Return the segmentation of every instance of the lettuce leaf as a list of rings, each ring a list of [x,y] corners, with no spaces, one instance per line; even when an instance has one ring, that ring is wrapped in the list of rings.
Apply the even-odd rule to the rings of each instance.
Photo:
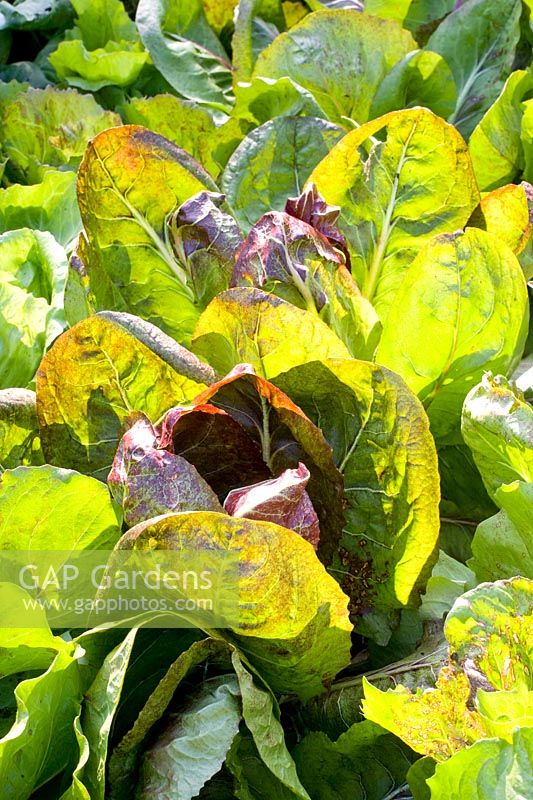
[[[316,314],[298,308],[272,294],[253,288],[234,288],[220,294],[213,299],[198,321],[195,331],[192,348],[197,355],[206,359],[221,374],[229,373],[237,364],[244,362],[251,364],[259,374],[269,379],[296,365],[328,357],[348,358],[350,353],[342,342]]]
[[[485,191],[495,189],[512,182],[519,178],[525,167],[525,158],[521,136],[522,120],[533,90],[533,78],[527,70],[517,70],[510,75],[502,89],[500,95],[486,112],[472,133],[469,144],[473,167],[480,190]]]
[[[26,387],[32,380],[45,350],[66,326],[63,308],[63,297],[67,265],[65,252],[49,233],[24,229],[0,234],[0,345],[6,361],[0,380],[0,388],[6,388],[14,386]]]
[[[45,170],[37,183],[28,186],[16,184],[0,189],[0,233],[22,228],[30,228],[34,230],[50,232],[62,247],[68,248],[80,231],[82,226],[76,199],[76,175],[70,171],[65,172],[50,168]]]
[[[437,765],[434,776],[428,779],[432,800],[491,800],[496,797],[513,798],[526,797],[533,788],[530,766],[533,755],[533,727],[516,729],[512,744],[496,738],[478,742],[462,751],[444,763]]]
[[[406,606],[415,606],[437,555],[439,487],[435,447],[428,429],[427,419],[418,401],[396,375],[376,365],[352,359],[329,359],[296,367],[276,377],[275,382],[323,431],[333,450],[334,461],[344,479],[345,513],[346,519],[338,551],[328,563],[351,600],[351,608],[358,630],[385,645],[391,634],[389,611]]]
[[[40,178],[39,166],[46,165],[76,170],[79,165],[88,140],[104,129],[120,124],[120,118],[111,111],[104,111],[92,96],[81,94],[74,90],[61,90],[50,86],[45,89],[29,88],[11,99],[0,99],[0,119],[2,123],[2,150],[9,161],[9,168],[22,183],[33,183]]]
[[[2,389],[0,393],[0,473],[7,469],[13,469],[19,466],[37,466],[44,461],[39,438],[38,423],[36,409],[36,397],[33,391],[25,389]]]
[[[416,44],[409,33],[401,28],[396,21],[384,20],[351,10],[340,9],[335,11],[323,10],[308,16],[286,33],[281,35],[257,58],[252,77],[275,78],[287,76],[312,94],[332,122],[344,126],[352,120],[360,125],[368,120],[373,96],[387,73],[397,61],[416,48]],[[342,52],[343,59],[324,59],[324,52]]]
[[[186,268],[192,287],[200,305],[204,307],[218,294],[229,287],[235,261],[236,254],[242,243],[241,233],[233,217],[223,209],[224,195],[211,192],[200,192],[185,202],[171,218],[169,222],[172,246],[180,263]]]
[[[72,86],[86,90],[96,91],[106,86],[126,87],[136,81],[145,65],[149,62],[149,56],[143,48],[133,21],[129,17],[120,0],[71,0],[76,14],[75,27],[67,32],[66,37],[50,55],[49,60],[60,79]]]
[[[442,55],[452,70],[457,86],[457,99],[455,109],[448,119],[466,136],[470,134],[482,115],[496,98],[512,68],[520,32],[521,4],[515,0],[467,0],[452,12],[440,25],[428,40],[427,48]]]
[[[392,112],[347,134],[312,172],[308,182],[314,182],[325,200],[341,207],[340,227],[349,242],[353,274],[364,295],[374,304],[381,318],[385,319],[392,306],[409,267],[417,253],[437,234],[462,229],[480,200],[465,142],[456,130],[426,109],[417,108]]]
[[[264,123],[245,137],[228,161],[222,177],[222,186],[239,224],[244,231],[248,232],[261,216],[272,209],[282,210],[288,197],[296,195],[315,168],[345,133],[342,128],[325,120],[311,117],[281,116]],[[283,159],[277,155],[283,151]]]
[[[410,749],[379,726],[366,720],[352,726],[333,743],[323,732],[314,731],[309,733],[295,747],[294,757],[303,782],[316,800],[326,800],[349,797],[355,800],[382,800],[404,787],[407,771],[415,756]]]
[[[206,188],[216,191],[216,186],[208,175],[191,156],[164,138],[142,127],[129,125],[105,131],[90,142],[79,170],[78,193],[81,214],[89,244],[85,254],[89,282],[99,310],[112,309],[137,313],[181,341],[187,341],[200,310],[193,290],[188,281],[186,272],[176,259],[169,244],[166,225],[167,216],[189,197]]]
[[[63,465],[105,479],[111,467],[116,448],[121,437],[124,420],[133,411],[144,411],[150,418],[157,419],[177,400],[189,400],[208,382],[214,380],[214,374],[190,353],[147,323],[137,322],[128,315],[109,314],[93,316],[72,328],[56,341],[42,361],[37,378],[37,406],[44,454],[49,462]]]
[[[533,488],[531,482],[516,481],[510,484],[501,486],[495,491],[495,499],[501,510],[496,515],[486,519],[478,525],[472,543],[472,556],[467,565],[474,570],[479,581],[497,580],[499,578],[510,578],[518,574],[522,575],[533,580],[533,553],[531,549],[531,521],[533,513]]]
[[[208,779],[218,772],[237,733],[241,716],[238,683],[234,676],[222,676],[205,681],[195,695],[189,698],[186,706],[175,720],[171,720],[162,731],[154,744],[145,752],[140,772],[137,793],[140,800],[147,800],[155,796],[164,800],[192,800],[199,792]],[[199,751],[203,756],[198,758]]]
[[[399,373],[422,401],[430,419],[432,432],[438,443],[459,444],[461,412],[464,398],[488,368],[507,375],[512,372],[520,359],[526,339],[529,311],[524,276],[517,259],[506,246],[484,231],[468,228],[465,233],[447,234],[435,238],[417,257],[407,272],[386,323],[376,356],[377,361]],[[417,322],[407,327],[404,323],[406,317]]]
[[[136,22],[142,41],[157,68],[180,96],[222,111],[229,111],[231,107],[231,66],[225,51],[216,35],[208,25],[201,0],[191,0],[186,5],[174,0],[140,0],[137,7]]]
[[[112,549],[120,537],[122,518],[120,511],[112,501],[106,488],[100,481],[70,470],[45,465],[34,467],[20,467],[3,472],[0,482],[0,549],[75,551],[87,549]],[[25,504],[24,499],[29,493],[32,498],[31,504]]]
[[[320,692],[327,684],[349,661],[351,627],[347,610],[348,599],[317,558],[311,545],[293,531],[270,522],[239,519],[211,512],[191,512],[178,514],[171,514],[141,523],[127,532],[117,545],[118,549],[136,549],[148,546],[179,549],[182,543],[202,549],[240,552],[240,559],[249,566],[239,577],[239,626],[227,632],[228,641],[235,643],[274,691],[293,693],[304,699]],[[293,610],[289,618],[285,612],[288,605]]]
[[[525,400],[523,394],[502,376],[493,377],[490,372],[482,377],[482,382],[473,388],[466,397],[463,408],[461,429],[464,440],[471,450],[488,492],[494,500],[500,486],[516,481],[533,482],[533,409]]]

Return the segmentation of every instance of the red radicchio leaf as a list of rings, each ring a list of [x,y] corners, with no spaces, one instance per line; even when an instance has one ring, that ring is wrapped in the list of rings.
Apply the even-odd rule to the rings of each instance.
[[[232,516],[256,520],[268,521],[293,530],[312,544],[316,551],[320,537],[319,521],[315,510],[305,489],[311,474],[301,461],[296,469],[287,469],[276,478],[233,490],[228,495],[224,504],[225,511]]]
[[[176,407],[167,412],[160,426],[160,444],[175,453],[181,455],[191,463],[219,497],[223,499],[229,491],[246,483],[253,483],[270,478],[272,474],[262,457],[260,448],[240,423],[224,410],[207,403],[201,403],[188,407]]]
[[[121,439],[107,482],[114,499],[122,505],[125,521],[130,526],[160,514],[193,510],[222,511],[216,495],[194,466],[184,458],[159,448],[158,436],[155,429],[144,414],[135,414],[130,420],[131,426]]]
[[[334,464],[331,447],[325,439],[321,431],[291,399],[271,382],[255,374],[253,367],[247,364],[240,364],[221,380],[211,385],[196,398],[195,403],[210,403],[223,409],[242,425],[251,438],[257,442],[271,470],[271,475],[280,475],[284,470],[297,468],[300,462],[305,463],[310,475],[307,491],[320,521],[320,535],[319,555],[324,564],[329,565],[337,550],[340,537],[344,524],[343,478]]]
[[[284,209],[286,213],[308,224],[325,237],[333,247],[341,251],[344,255],[346,265],[350,267],[350,258],[346,238],[341,232],[337,224],[340,213],[340,207],[328,205],[319,192],[315,184],[310,183],[298,197],[288,199]]]
[[[344,257],[332,247],[327,238],[306,222],[284,212],[271,211],[264,215],[251,229],[239,252],[231,280],[231,287],[252,284],[260,289],[269,279],[295,285],[305,299],[310,291],[317,310],[321,310],[327,300],[318,282],[309,279],[309,264],[316,261],[332,263],[335,268],[339,265],[344,265]]]
[[[171,243],[179,260],[187,269],[197,297],[201,305],[205,306],[218,293],[228,288],[235,262],[235,256],[243,241],[242,235],[234,218],[223,210],[224,195],[206,191],[202,191],[187,200],[172,217],[170,223]]]

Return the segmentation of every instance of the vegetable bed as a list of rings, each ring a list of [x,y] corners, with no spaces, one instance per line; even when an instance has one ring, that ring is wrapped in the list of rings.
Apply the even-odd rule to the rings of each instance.
[[[139,0],[0,0],[0,800],[533,800],[533,340],[530,315],[533,282],[533,6],[531,0]],[[98,563],[112,582],[93,585],[101,600],[126,561],[164,558],[223,568],[216,615],[155,611],[112,618],[61,615],[66,563]],[[184,599],[195,604],[194,590],[184,584]]]

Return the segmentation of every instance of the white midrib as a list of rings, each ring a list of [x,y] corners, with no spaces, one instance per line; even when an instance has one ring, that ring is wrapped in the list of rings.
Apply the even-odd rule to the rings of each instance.
[[[291,257],[288,250],[288,245],[285,231],[282,232],[283,240],[273,237],[272,241],[280,245],[284,251],[288,270],[291,277],[306,304],[307,310],[316,313],[317,311],[313,296],[309,287],[305,281],[300,276],[297,271],[293,266]]]
[[[468,97],[473,86],[483,72],[483,68],[486,61],[491,54],[494,48],[494,45],[488,49],[472,71],[466,81],[458,96],[455,108],[452,114],[449,116],[447,121],[452,124],[455,124],[460,116],[460,112],[464,104]]]
[[[416,122],[410,132],[402,149],[393,181],[389,201],[384,215],[382,227],[377,246],[375,250],[370,268],[364,285],[363,294],[370,302],[374,297],[381,274],[384,259],[386,250],[394,225],[392,218],[397,198],[400,178],[403,167],[407,159],[407,151],[416,128]]]
[[[126,195],[121,193],[116,186],[115,182],[102,158],[96,153],[97,157],[101,164],[109,180],[111,190],[119,199],[124,204],[135,220],[145,232],[152,242],[161,257],[169,267],[183,287],[185,293],[190,300],[194,302],[195,299],[194,294],[187,284],[187,276],[184,270],[180,268],[175,259],[153,228],[137,209],[130,203]]]

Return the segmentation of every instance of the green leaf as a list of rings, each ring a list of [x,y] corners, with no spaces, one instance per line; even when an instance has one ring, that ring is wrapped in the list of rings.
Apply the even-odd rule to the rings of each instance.
[[[469,659],[495,689],[508,691],[515,688],[533,689],[533,643],[531,632],[533,611],[531,601],[533,581],[520,577],[482,584],[459,598],[446,619],[445,634],[451,649],[460,664]]]
[[[50,83],[41,68],[36,63],[29,61],[21,61],[10,64],[3,64],[0,68],[0,78],[3,82],[16,81],[19,83],[25,83],[36,88],[44,89]]]
[[[530,209],[533,199],[533,190],[530,184],[523,182],[519,185],[509,184],[489,192],[482,198],[479,208],[475,211],[470,223],[489,232],[507,244],[519,258],[527,278],[531,277],[533,273],[532,262],[532,250],[533,216]]]
[[[483,520],[495,513],[496,507],[488,495],[470,449],[464,444],[440,446],[438,450],[439,470],[441,481],[441,515],[445,520],[444,525],[457,520],[457,524],[469,525]]]
[[[533,487],[531,483],[517,481],[496,490],[495,498],[501,509],[499,513],[485,520],[478,526],[472,542],[472,557],[467,563],[474,571],[479,581],[487,581],[508,578],[520,574],[533,580],[533,551],[531,547],[531,520],[533,516]]]
[[[432,432],[438,443],[459,443],[460,416],[464,398],[488,368],[505,374],[513,371],[522,353],[527,333],[528,307],[524,276],[516,258],[506,246],[486,232],[469,227],[465,233],[449,234],[437,237],[418,256],[408,271],[386,322],[376,356],[379,362],[400,374],[424,404],[430,420]],[[413,324],[405,325],[405,319],[413,320]]]
[[[233,114],[246,119],[256,125],[261,125],[278,116],[300,116],[319,118],[325,118],[325,114],[314,98],[312,94],[289,78],[285,76],[276,79],[256,77],[247,82],[238,83],[235,88],[236,102]]]
[[[416,254],[426,245],[433,235],[463,228],[479,201],[479,196],[465,143],[455,129],[426,109],[414,109],[390,113],[347,134],[312,172],[309,181],[314,183],[327,202],[341,206],[340,226],[347,237],[352,257],[352,271],[365,296],[375,305],[383,320],[392,306],[398,307],[395,297]],[[361,154],[361,147],[369,141],[370,153],[365,159]],[[377,141],[374,136],[385,130],[386,141]]]
[[[431,800],[493,800],[498,797],[504,800],[519,800],[526,797],[533,792],[533,784],[530,767],[533,756],[533,728],[520,728],[515,731],[512,744],[496,738],[478,742],[458,753],[446,762],[437,765],[434,776],[427,779],[431,792]]]
[[[499,96],[485,114],[472,133],[469,144],[473,167],[480,190],[485,191],[497,188],[516,180],[524,169],[525,164],[521,134],[522,119],[533,89],[533,75],[523,69],[510,74]]]
[[[169,213],[191,196],[204,189],[216,190],[216,186],[207,174],[191,156],[164,138],[139,126],[121,126],[104,132],[90,142],[80,168],[78,183],[78,194],[81,214],[89,243],[86,266],[98,309],[114,309],[136,313],[182,341],[189,337],[199,312],[185,272],[175,258],[167,241],[166,220]]]
[[[370,115],[371,120],[388,112],[418,106],[425,106],[441,117],[446,118],[454,111],[457,94],[454,78],[446,61],[437,53],[414,49],[398,62],[384,78],[373,99]]]
[[[517,480],[533,483],[533,409],[525,400],[522,392],[501,376],[495,378],[488,372],[482,377],[482,382],[470,391],[464,402],[461,427],[464,440],[471,450],[488,492],[493,499],[499,487]]]
[[[444,667],[440,672],[435,689],[425,690],[418,689],[413,693],[401,685],[384,693],[363,677],[365,696],[362,706],[365,717],[375,722],[400,738],[417,752],[433,757],[437,761],[443,761],[484,736],[484,729],[478,714],[466,708],[472,688],[466,675],[450,667]]]
[[[64,309],[66,318],[70,327],[96,313],[96,300],[91,288],[90,279],[86,264],[89,260],[89,246],[85,235],[82,231],[75,241],[74,248],[70,256],[64,295]],[[112,307],[114,298],[113,287],[109,285],[108,275],[103,276],[107,279],[104,289],[105,294],[111,298],[108,305]]]
[[[189,512],[178,514],[171,514],[141,523],[126,533],[118,545],[119,549],[150,547],[180,548],[183,542],[200,550],[204,548],[240,553],[240,560],[248,566],[239,578],[239,625],[226,634],[230,642],[236,644],[269,685],[277,692],[296,693],[304,699],[320,692],[349,661],[351,627],[346,607],[348,599],[326,571],[314,552],[312,545],[293,531],[273,523],[239,519],[212,512]],[[290,617],[285,611],[291,609]]]
[[[373,97],[385,76],[397,61],[417,47],[409,32],[403,30],[396,21],[384,20],[348,10],[323,10],[306,17],[289,31],[281,35],[258,57],[253,73],[253,77],[276,78],[287,76],[312,94],[329,119],[342,126],[351,119],[360,124],[368,121]],[[334,53],[342,53],[342,59],[328,56]]]
[[[24,465],[35,466],[42,464],[44,460],[39,439],[39,435],[35,393],[25,389],[5,389],[0,391],[0,471]]]
[[[234,84],[244,81],[249,81],[252,75],[254,64],[259,54],[286,26],[281,0],[238,0],[235,18],[235,31],[232,41],[233,63],[235,72],[234,79]]]
[[[104,800],[106,777],[106,767],[108,744],[113,722],[121,695],[125,675],[129,662],[137,630],[129,631],[123,642],[114,649],[106,658],[99,672],[85,695],[81,724],[89,745],[89,754],[83,769],[83,782],[89,792],[91,800]]]
[[[258,753],[263,763],[280,782],[285,787],[290,790],[291,797],[297,797],[309,800],[309,796],[300,781],[295,764],[286,747],[284,731],[279,720],[279,713],[276,707],[275,702],[270,692],[257,686],[254,682],[252,676],[243,664],[236,650],[232,654],[232,663],[236,672],[242,700],[242,714],[247,727],[251,733]]]
[[[173,405],[189,400],[215,376],[211,370],[188,352],[152,326],[129,316],[110,313],[91,317],[75,326],[58,339],[43,359],[37,378],[37,405],[44,453],[49,462],[63,465],[106,480],[126,417],[134,410],[145,412],[149,418],[156,420]]]
[[[0,234],[15,229],[24,228],[50,232],[63,247],[68,247],[82,228],[76,198],[76,178],[74,173],[48,169],[44,173],[40,182],[30,186],[16,184],[0,189]]]
[[[71,86],[87,91],[95,92],[104,87],[109,86],[127,87],[136,82],[142,70],[149,61],[149,56],[140,43],[108,41],[103,47],[88,51],[81,39],[74,38],[60,42],[56,50],[49,56],[49,60],[56,72],[59,79]]]
[[[36,628],[24,628],[6,627],[0,628],[0,673],[2,677],[16,675],[23,672],[30,673],[35,671],[48,670],[57,654],[72,656],[76,647],[59,636],[53,635],[48,625],[45,612],[41,607],[33,611]],[[21,601],[30,599],[30,595],[20,587],[12,583],[0,583],[0,596],[2,603],[3,624],[11,622],[10,615],[11,608],[17,608]]]
[[[149,55],[144,51],[134,24],[119,0],[71,0],[76,13],[76,26],[67,33],[66,37],[49,56],[49,61],[59,78],[70,85],[86,90],[96,91],[104,86],[113,85],[124,87],[136,81],[142,69],[149,61]]]
[[[235,8],[239,0],[202,0],[203,9],[208,24],[215,32],[219,36],[226,29],[232,25],[233,21]]]
[[[111,800],[122,800],[130,797],[132,777],[135,773],[141,746],[155,724],[159,722],[165,713],[178,687],[191,669],[207,660],[211,656],[216,656],[227,649],[225,644],[210,638],[192,643],[170,666],[149,697],[132,726],[114,749],[109,762],[109,792]]]
[[[221,169],[214,157],[213,146],[219,132],[209,112],[192,102],[169,94],[159,94],[154,97],[133,98],[120,110],[126,123],[141,125],[165,137],[194,157],[213,178],[217,177]]]
[[[34,467],[21,467],[3,472],[0,483],[0,549],[55,550],[60,551],[94,549],[111,549],[121,536],[121,513],[113,503],[106,487],[99,481],[73,471],[45,465]]]
[[[43,90],[30,88],[13,99],[0,100],[0,119],[2,123],[2,150],[9,159],[10,168],[23,178],[23,182],[33,183],[38,174],[37,168],[41,165],[64,167],[74,170],[78,167],[88,140],[104,129],[120,124],[120,118],[112,112],[103,110],[91,96],[80,94],[73,90],[63,91],[50,86]]]
[[[270,771],[263,761],[251,735],[242,725],[241,731],[235,739],[227,757],[225,766],[233,777],[233,792],[231,798],[241,800],[261,800],[267,796],[270,800],[294,800],[302,794],[296,795],[288,788]],[[218,794],[214,797],[219,800]]]
[[[410,768],[407,775],[408,783],[413,797],[417,800],[431,800],[431,793],[426,781],[434,774],[436,763],[431,757],[422,757],[413,763]]]
[[[351,355],[339,338],[313,313],[300,309],[273,295],[254,288],[239,288],[229,290],[219,295],[211,302],[198,321],[193,342],[193,350],[200,357],[206,358],[221,375],[227,373],[241,362],[251,364],[261,376],[270,379],[293,366],[313,360],[332,357],[347,358]]]
[[[45,30],[62,27],[69,23],[72,17],[72,8],[69,0],[22,0],[16,3],[4,1],[0,3],[0,30]]]
[[[8,800],[27,800],[35,789],[63,770],[67,765],[78,746],[73,725],[78,714],[83,691],[78,668],[78,660],[83,651],[79,647],[75,653],[59,652],[46,672],[37,677],[23,681],[16,687],[17,715],[16,720],[9,733],[0,740],[0,780],[4,797]]]
[[[183,97],[227,112],[231,106],[231,68],[224,50],[217,37],[208,25],[201,0],[190,0],[186,4],[173,0],[141,0],[137,6],[136,23],[143,43],[150,54],[156,67],[176,91]]]
[[[479,689],[476,696],[476,704],[482,717],[489,736],[497,737],[511,741],[514,730],[519,727],[533,727],[533,692],[521,688],[510,691],[490,691]]]
[[[450,12],[454,10],[455,0],[365,0],[365,10],[369,13],[385,18],[396,19],[401,23],[402,27],[412,32],[415,37],[421,44],[425,42],[433,30]]]
[[[384,693],[363,678],[365,693],[363,712],[367,718],[379,723],[421,753],[441,762],[479,740],[494,735],[495,730],[509,738],[515,725],[510,711],[525,705],[525,713],[521,712],[522,718],[527,719],[531,705],[533,649],[531,637],[533,582],[522,578],[515,578],[509,581],[482,584],[458,598],[447,617],[444,632],[450,645],[449,664],[441,670],[435,689],[413,692],[401,685]],[[505,711],[507,695],[508,715]],[[496,689],[497,697],[490,696]]]
[[[84,43],[88,50],[92,51],[105,46],[110,41],[120,42],[125,41],[135,42],[139,39],[134,22],[130,18],[120,0],[70,0],[76,13],[76,31],[80,33]]]
[[[363,719],[361,711],[361,702],[364,697],[363,681],[367,680],[382,690],[391,689],[400,683],[412,689],[418,688],[434,688],[437,674],[447,661],[448,647],[440,631],[435,632],[428,628],[417,650],[406,657],[361,675],[341,679],[333,683],[328,692],[316,698],[311,699],[302,709],[302,716],[308,730],[321,730],[332,739],[337,738]],[[409,624],[412,630],[412,616]]]
[[[323,732],[309,732],[294,749],[294,757],[304,784],[312,794],[313,800],[334,800],[348,797],[352,800],[383,800],[394,796],[405,785],[407,772],[414,757],[412,751],[379,726],[366,720],[352,726],[333,743]]]
[[[27,386],[32,380],[46,348],[64,328],[66,324],[62,307],[67,264],[65,250],[47,233],[22,229],[0,235],[0,346],[5,361],[0,383],[0,387]]]
[[[161,800],[193,800],[207,781],[220,770],[229,749],[238,731],[241,714],[238,683],[233,676],[222,676],[204,682],[196,694],[190,697],[184,710],[179,713],[176,718],[170,720],[153,746],[145,753],[139,779],[138,794],[139,800],[146,800],[155,796]]]
[[[340,139],[344,132],[340,127],[324,120],[310,117],[281,116],[269,121],[257,128],[244,139],[229,160],[222,177],[222,187],[242,229],[247,232],[265,212],[272,210],[282,210],[288,197],[298,194],[314,168]]]
[[[442,55],[451,69],[457,85],[458,94],[455,109],[448,119],[466,136],[470,134],[483,114],[497,97],[512,68],[520,32],[521,3],[516,0],[466,0],[443,21],[429,39],[427,48]]]
[[[145,627],[138,630],[124,682],[119,704],[113,723],[113,744],[116,745],[132,727],[141,710],[173,662],[196,641],[205,638],[205,634],[196,628],[177,629],[173,628],[159,629]]]
[[[438,560],[427,583],[420,610],[420,617],[425,620],[443,620],[458,597],[476,585],[475,575],[471,569],[447,554],[444,550],[440,550]]]
[[[81,713],[74,720],[73,726],[79,752],[78,762],[73,772],[71,786],[61,795],[60,800],[92,800],[82,780],[83,770],[87,762],[89,755],[89,743],[83,732],[80,721]]]
[[[346,522],[338,555],[330,567],[351,599],[351,611],[364,614],[357,621],[358,627],[368,625],[369,610],[385,612],[408,605],[416,605],[435,558],[439,526],[438,513],[439,488],[436,455],[424,411],[417,400],[398,377],[381,367],[361,361],[329,359],[321,363],[312,363],[297,367],[277,377],[275,382],[322,430],[333,449],[335,463],[344,477]],[[372,639],[376,635],[365,631]]]
[[[73,86],[87,90],[95,91],[107,85],[127,86],[136,81],[142,69],[149,61],[149,55],[144,51],[134,24],[119,0],[71,0],[76,13],[76,26],[68,32],[65,40],[60,42],[56,50],[50,54],[49,61],[60,79]]]

